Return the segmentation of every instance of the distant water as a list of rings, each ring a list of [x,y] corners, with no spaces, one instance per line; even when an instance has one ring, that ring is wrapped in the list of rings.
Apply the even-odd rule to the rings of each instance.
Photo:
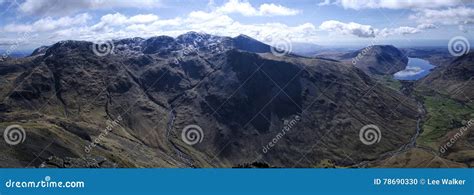
[[[406,68],[405,69],[394,74],[394,78],[398,80],[418,80],[424,77],[430,73],[430,72],[435,66],[431,64],[427,61],[422,59],[416,58],[409,58],[409,60]]]

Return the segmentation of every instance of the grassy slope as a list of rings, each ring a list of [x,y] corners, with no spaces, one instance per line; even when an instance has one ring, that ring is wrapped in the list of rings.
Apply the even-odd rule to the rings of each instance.
[[[474,102],[463,103],[450,98],[446,95],[435,92],[426,88],[419,87],[415,89],[414,94],[419,100],[422,100],[426,110],[426,116],[424,120],[421,133],[417,140],[418,145],[431,148],[435,151],[437,151],[448,133],[463,127],[463,121],[467,121],[474,118]],[[383,167],[422,167],[428,165],[423,161],[432,162],[429,167],[462,167],[466,166],[465,163],[469,166],[469,161],[472,157],[463,153],[468,153],[473,150],[464,150],[463,148],[460,152],[454,152],[449,154],[448,159],[439,159],[439,166],[431,160],[435,158],[440,158],[428,153],[425,151],[415,148],[403,153],[387,161],[382,161],[368,166]],[[376,78],[379,83],[395,90],[399,90],[402,85],[399,81],[390,76],[381,76]],[[461,155],[463,158],[455,157]],[[468,157],[468,161],[464,159]],[[417,155],[410,155],[408,154],[416,154]]]
[[[440,139],[444,137],[450,130],[461,128],[463,125],[462,121],[467,121],[474,118],[474,103],[465,103],[459,102],[448,97],[440,94],[434,93],[426,93],[426,91],[417,91],[418,96],[422,97],[427,113],[425,121],[423,125],[423,131],[419,138],[418,137],[417,143],[426,146],[430,147],[436,150],[438,149]]]
[[[375,75],[374,77],[377,81],[380,84],[390,88],[394,90],[399,91],[402,86],[401,82],[395,79],[394,79],[392,75],[379,76]]]

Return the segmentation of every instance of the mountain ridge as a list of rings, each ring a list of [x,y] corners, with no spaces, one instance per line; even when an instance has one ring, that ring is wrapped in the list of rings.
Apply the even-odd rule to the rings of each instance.
[[[134,50],[138,49],[145,54],[150,54],[165,48],[153,48],[153,45],[167,44],[171,44],[171,50],[186,49],[204,49],[208,47],[207,49],[213,49],[217,50],[225,48],[233,48],[256,53],[262,53],[271,52],[271,46],[256,40],[246,35],[241,34],[235,37],[218,36],[204,33],[199,33],[191,31],[174,37],[164,35],[154,36],[145,39],[140,37],[117,39],[106,41],[100,41],[96,42],[92,41],[74,40],[66,40],[47,46],[42,46],[35,49],[30,56],[46,53],[45,52],[50,48],[57,44],[86,42],[94,44],[98,46],[118,47],[121,50],[129,49]],[[252,49],[247,47],[252,44]],[[170,48],[170,45],[166,46]]]
[[[0,80],[6,86],[0,92],[4,109],[0,114],[1,124],[6,125],[20,121],[27,131],[28,136],[24,144],[6,153],[9,160],[2,162],[2,166],[38,166],[58,159],[86,159],[77,164],[97,158],[104,158],[119,167],[230,167],[257,162],[265,162],[271,166],[282,167],[313,167],[327,160],[341,166],[349,166],[358,162],[377,158],[379,154],[398,149],[415,133],[418,114],[416,103],[402,94],[380,85],[358,68],[335,61],[302,57],[290,54],[285,56],[274,55],[270,52],[262,53],[249,52],[235,47],[224,39],[220,42],[222,50],[208,49],[214,38],[204,44],[194,43],[197,38],[189,39],[183,36],[183,44],[178,44],[174,38],[159,37],[148,39],[149,43],[138,48],[127,39],[115,45],[116,51],[104,56],[95,55],[92,49],[94,43],[81,41],[65,41],[54,44],[41,55],[32,56],[22,62],[25,71],[13,70]],[[382,130],[383,138],[376,147],[366,145],[359,141],[358,132],[362,126],[376,123]],[[204,137],[202,142],[195,145],[189,145],[181,139],[181,131],[190,124],[202,127]],[[302,118],[284,137],[267,152],[262,151],[264,145],[274,139],[285,125],[296,117]],[[99,130],[106,128],[106,120],[112,120],[122,118],[119,126],[105,136]],[[102,135],[102,139],[90,153],[84,153],[84,147]],[[47,147],[37,160],[33,160],[27,153],[40,151]],[[185,44],[196,46],[196,50],[185,51]],[[341,149],[352,156],[350,160],[341,153]],[[299,162],[301,154],[305,154],[306,162]],[[10,64],[0,64],[0,68],[11,66],[14,62]],[[250,51],[259,46],[247,45]],[[325,146],[321,146],[318,140],[324,141]],[[137,39],[141,44],[147,40]]]

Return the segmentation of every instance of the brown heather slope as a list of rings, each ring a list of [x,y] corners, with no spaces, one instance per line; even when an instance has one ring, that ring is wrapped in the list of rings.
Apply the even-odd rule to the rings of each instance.
[[[0,167],[22,167],[26,166],[69,167],[230,167],[257,162],[262,162],[275,167],[317,167],[323,162],[330,161],[338,166],[349,166],[365,161],[376,159],[382,154],[396,150],[409,143],[416,130],[416,122],[419,114],[415,102],[398,92],[380,85],[357,68],[334,61],[299,57],[295,55],[280,57],[265,52],[259,44],[259,54],[246,51],[245,44],[235,44],[235,40],[205,35],[204,41],[216,41],[223,50],[216,51],[202,45],[196,44],[197,51],[186,52],[183,57],[184,45],[191,43],[196,33],[189,33],[182,37],[174,38],[161,36],[148,39],[130,39],[115,41],[115,52],[101,58],[92,52],[92,42],[66,41],[55,44],[34,56],[23,59],[6,61],[0,64],[1,99],[0,110],[0,129],[12,124],[21,124],[26,131],[26,141],[13,147],[1,141],[0,146],[1,156]],[[359,130],[366,124],[376,124],[382,130],[382,140],[374,145],[365,145],[359,139]],[[202,142],[195,145],[187,145],[181,138],[181,132],[184,127],[192,124],[199,125],[204,132]],[[83,149],[98,137],[99,142],[88,155]],[[300,117],[283,136],[278,135],[287,123]],[[121,118],[108,134],[103,135],[103,131],[110,122]],[[263,152],[263,147],[278,136],[277,144]],[[257,48],[249,46],[251,52]]]

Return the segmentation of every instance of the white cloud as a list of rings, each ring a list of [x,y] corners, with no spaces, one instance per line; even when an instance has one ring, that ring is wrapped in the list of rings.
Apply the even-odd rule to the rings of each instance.
[[[416,27],[419,29],[422,30],[431,29],[435,29],[439,27],[435,25],[430,23],[422,23],[424,24],[420,24]]]
[[[420,23],[436,23],[448,25],[474,24],[474,9],[467,7],[458,7],[454,8],[451,8],[439,10],[433,9],[429,9],[421,10],[415,14],[410,16],[410,20],[411,19],[415,20]]]
[[[379,29],[375,28],[370,25],[366,25],[352,22],[348,23],[333,20],[325,21],[318,28],[325,31],[334,32],[345,35],[353,35],[358,37],[365,38],[380,36],[385,37],[395,35],[403,35],[414,34],[422,32],[423,30],[435,28],[434,24],[425,24],[419,25],[415,27],[402,26],[397,28],[389,28]]]
[[[229,1],[220,7],[217,8],[216,11],[217,12],[225,14],[234,13],[239,13],[245,16],[252,16],[257,14],[259,12],[248,2],[242,2],[239,0],[229,0]]]
[[[285,16],[296,15],[301,11],[294,9],[288,8],[281,5],[277,5],[272,3],[270,4],[261,4],[258,9],[252,6],[248,1],[234,0],[230,0],[222,6],[215,8],[215,12],[224,14],[237,13],[241,14],[245,16]]]
[[[159,17],[153,14],[144,14],[146,15],[141,14],[139,15],[134,16],[130,18],[129,18],[128,22],[133,24],[146,23],[150,23],[158,20],[159,18]]]
[[[134,37],[141,37],[145,38],[160,35],[176,36],[189,31],[195,31],[224,36],[236,36],[240,34],[245,34],[261,41],[267,41],[269,37],[279,37],[298,42],[314,42],[324,40],[319,31],[323,30],[348,35],[352,35],[363,38],[380,36],[403,35],[418,33],[426,29],[431,29],[434,25],[430,23],[423,23],[415,27],[403,26],[404,27],[378,29],[372,26],[353,22],[347,23],[334,20],[326,21],[317,27],[310,23],[304,23],[297,25],[288,25],[276,22],[269,22],[245,24],[235,20],[228,14],[237,13],[246,16],[268,16],[296,14],[300,11],[273,4],[264,4],[254,7],[248,1],[230,0],[222,5],[212,8],[210,12],[200,11],[195,11],[183,16],[171,18],[161,18],[157,15],[149,14],[128,15],[117,12],[104,15],[93,22],[88,14],[79,14],[75,16],[63,17],[46,17],[32,23],[18,24],[9,24],[0,29],[0,33],[28,32],[32,31],[40,34],[39,38],[43,44],[51,44],[58,41],[68,39],[79,40],[116,39]],[[156,2],[151,0],[141,2]],[[109,0],[95,0],[109,2]]]
[[[321,2],[317,5],[319,6],[323,6],[330,5],[331,4],[331,0],[325,0]]]
[[[263,41],[267,37],[272,35],[304,41],[304,38],[312,39],[316,30],[315,26],[309,23],[293,26],[289,26],[284,24],[278,23],[248,24],[243,24],[222,13],[214,12],[195,11],[190,13],[186,18],[177,18],[166,20],[160,20],[148,25],[142,27],[143,30],[156,32],[160,31],[165,34],[174,36],[185,32],[192,31],[202,32],[224,36],[236,36],[240,34],[245,34]]]
[[[381,8],[392,9],[416,9],[437,8],[455,6],[460,5],[466,2],[471,2],[468,0],[336,0],[332,3],[329,2],[329,0],[326,0],[319,4],[322,5],[337,4],[342,6],[347,9],[353,9],[357,10],[364,9],[377,9]]]
[[[31,15],[50,15],[54,16],[72,14],[83,10],[100,9],[105,9],[124,8],[128,7],[141,8],[153,8],[161,6],[160,0],[135,0],[131,1],[117,0],[27,0],[20,4],[19,8],[18,8],[20,12]]]
[[[277,5],[272,3],[270,4],[264,4],[260,5],[259,10],[259,14],[261,15],[268,16],[272,16],[276,15],[283,16],[295,15],[299,13],[300,11],[282,6],[283,5]]]
[[[375,37],[375,30],[372,26],[368,25],[364,25],[352,22],[348,23],[344,23],[339,21],[331,20],[329,21],[325,21],[318,27],[322,30],[333,32],[337,32],[341,34],[350,35],[354,35],[360,37]]]
[[[144,14],[146,15],[141,14],[130,17],[128,17],[119,13],[115,13],[113,14],[108,14],[101,17],[99,22],[91,27],[91,30],[98,32],[103,32],[111,30],[118,26],[119,27],[124,28],[124,25],[128,25],[128,28],[138,28],[135,26],[143,24],[150,24],[159,20],[159,17],[153,14]]]
[[[385,37],[387,36],[396,35],[403,35],[420,33],[421,31],[420,29],[413,27],[401,26],[403,27],[393,28],[385,28],[377,32],[377,35]]]
[[[438,28],[438,24],[445,25],[465,25],[458,28],[465,33],[465,26],[472,24],[474,24],[474,8],[465,6],[472,6],[474,2],[471,0],[324,0],[317,5],[322,6],[331,5],[333,4],[341,6],[347,9],[361,10],[364,9],[409,9],[415,12],[415,14],[410,15],[408,19],[415,20],[419,25],[416,27],[402,27],[390,29],[383,29],[379,31],[379,35],[386,36],[396,34],[402,34],[400,35],[418,33],[423,30]]]
[[[71,17],[67,17],[55,18],[47,17],[30,24],[10,24],[1,30],[6,36],[15,36],[11,33],[22,31],[32,32],[33,31],[39,33],[38,41],[44,44],[51,44],[61,40],[86,40],[91,41],[99,39],[117,39],[133,37],[141,37],[145,38],[153,36],[163,35],[176,36],[191,31],[195,31],[224,36],[236,36],[240,34],[245,34],[262,41],[266,41],[269,36],[286,38],[293,41],[306,42],[318,39],[316,35],[317,29],[313,24],[307,23],[291,26],[280,23],[243,24],[237,21],[225,14],[214,12],[194,11],[183,17],[179,17],[163,19],[154,14],[128,16],[120,13],[107,14],[102,16],[97,22],[91,24],[90,16],[86,14],[81,14]]]
[[[24,32],[39,32],[56,30],[60,28],[65,28],[73,26],[86,24],[87,21],[91,19],[91,16],[87,14],[80,14],[73,17],[63,17],[56,19],[50,18],[52,17],[48,17],[38,20],[31,24],[10,24],[6,25],[3,29],[3,31],[8,32],[15,32],[19,33]]]
[[[393,75],[396,77],[402,78],[407,77],[414,76],[424,72],[424,70],[423,70],[419,67],[407,66],[406,69],[396,73]]]

